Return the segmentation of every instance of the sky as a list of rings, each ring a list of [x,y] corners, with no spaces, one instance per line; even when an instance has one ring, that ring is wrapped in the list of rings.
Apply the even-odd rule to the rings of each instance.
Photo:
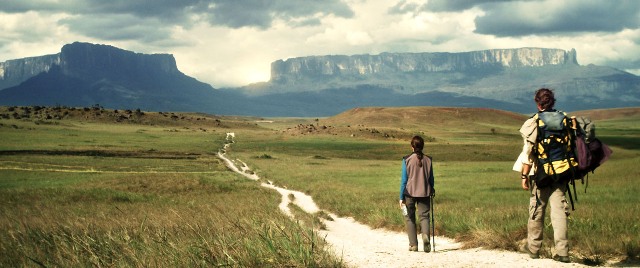
[[[69,0],[2,0],[0,7],[0,61],[59,53],[62,46],[76,41],[110,45],[139,53],[164,53],[174,55],[179,69],[184,73],[217,88],[243,86],[251,83],[268,81],[270,77],[270,64],[276,60],[317,55],[336,55],[379,54],[385,52],[463,52],[489,49],[531,47],[576,49],[579,65],[606,65],[640,75],[640,0],[630,0],[368,0]]]

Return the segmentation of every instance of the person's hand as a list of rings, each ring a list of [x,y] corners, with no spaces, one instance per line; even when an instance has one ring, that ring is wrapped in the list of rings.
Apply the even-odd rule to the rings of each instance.
[[[399,204],[401,208],[402,208],[402,207],[404,204],[404,200],[399,200]]]
[[[529,190],[529,180],[528,175],[526,179],[521,179],[521,185],[524,190]]]

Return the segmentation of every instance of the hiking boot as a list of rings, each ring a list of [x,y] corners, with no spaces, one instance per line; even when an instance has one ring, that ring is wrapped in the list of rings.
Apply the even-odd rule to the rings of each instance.
[[[539,259],[539,253],[532,253],[529,248],[528,245],[529,244],[525,244],[521,251],[528,254],[531,259]]]
[[[569,256],[564,256],[554,255],[553,258],[553,260],[560,262],[566,263],[570,263],[570,259]]]
[[[418,251],[418,246],[417,245],[415,246],[410,246],[409,251]]]
[[[424,252],[430,253],[431,249],[429,238],[427,234],[422,234],[423,248]]]

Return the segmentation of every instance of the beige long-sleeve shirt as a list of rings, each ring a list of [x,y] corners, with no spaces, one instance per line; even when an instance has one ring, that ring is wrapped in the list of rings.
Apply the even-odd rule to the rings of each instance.
[[[513,171],[522,172],[522,165],[533,165],[533,166],[530,170],[529,175],[534,175],[535,172],[534,157],[532,153],[534,144],[535,144],[537,137],[537,123],[534,118],[530,118],[525,121],[519,130],[523,139],[523,146],[522,150],[513,166]]]

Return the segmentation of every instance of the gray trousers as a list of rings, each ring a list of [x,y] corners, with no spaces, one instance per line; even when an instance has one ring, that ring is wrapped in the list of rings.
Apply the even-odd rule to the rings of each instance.
[[[569,213],[567,201],[565,197],[565,193],[567,189],[566,183],[556,183],[550,186],[539,188],[534,184],[531,193],[529,210],[528,229],[528,236],[527,240],[529,249],[532,253],[539,253],[543,239],[543,235],[545,212],[548,204],[550,207],[550,217],[553,228],[555,247],[555,254],[561,256],[568,256],[567,219]]]
[[[416,216],[418,217],[420,225],[420,229],[421,233],[426,235],[428,240],[429,234],[430,220],[429,216],[430,208],[430,197],[418,197],[420,198],[405,196],[405,203],[407,207],[408,215],[404,216],[406,225],[405,223],[406,230],[408,237],[410,246],[418,246],[417,233]],[[423,241],[424,243],[429,241]]]

